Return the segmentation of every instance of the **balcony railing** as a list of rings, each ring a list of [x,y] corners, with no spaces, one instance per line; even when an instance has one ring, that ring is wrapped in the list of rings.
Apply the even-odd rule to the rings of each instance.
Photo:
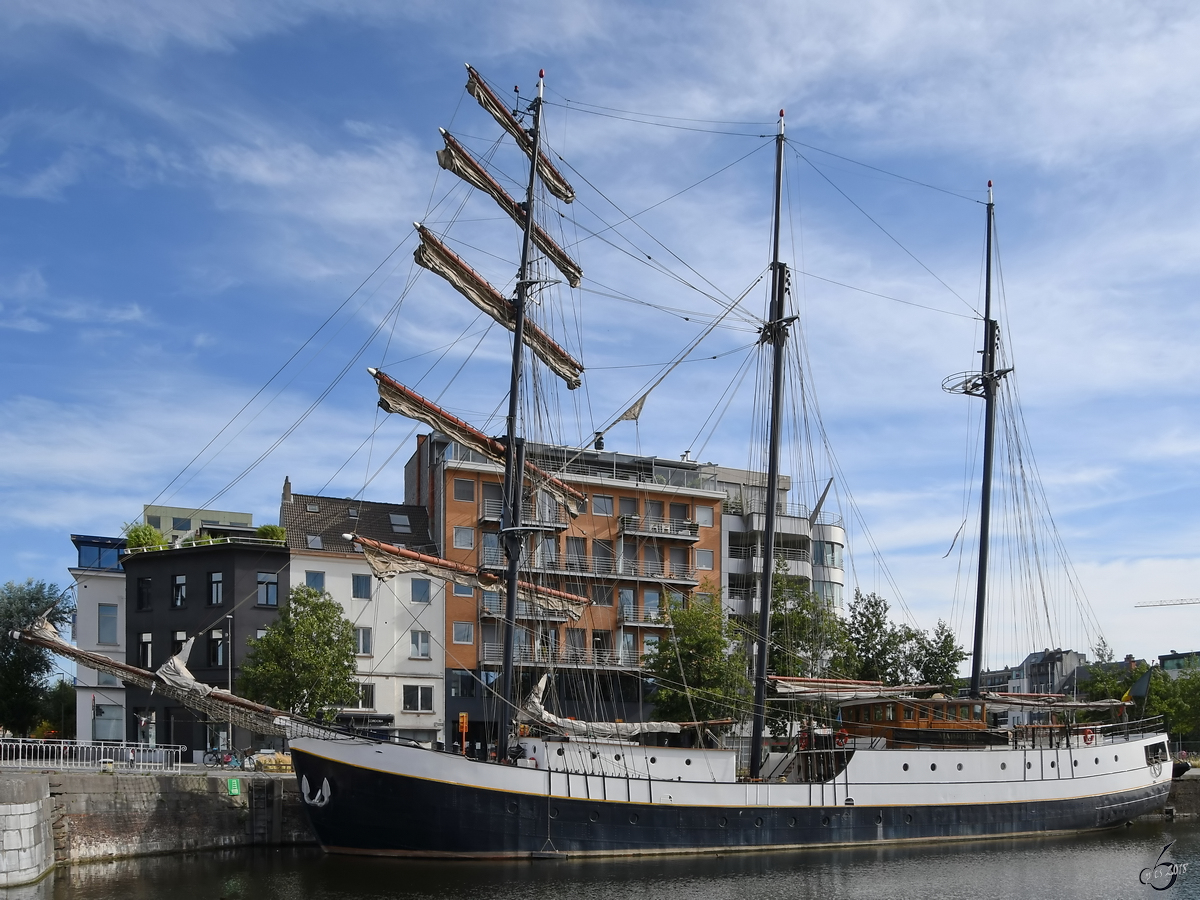
[[[678,538],[688,540],[698,540],[698,523],[687,519],[673,519],[632,515],[623,515],[618,517],[618,533],[644,536]]]
[[[765,514],[766,503],[761,499],[748,499],[730,498],[723,503],[723,513],[731,515]],[[776,515],[805,519],[809,519],[811,514],[810,508],[802,504],[784,502],[776,504]],[[835,513],[821,511],[816,518],[816,524],[844,527],[843,518]]]
[[[525,553],[520,564],[522,569],[538,572],[599,577],[637,578],[669,581],[698,582],[696,569],[690,565],[624,560],[597,559],[568,553],[565,558],[530,560]],[[481,549],[481,565],[485,568],[496,569],[503,568],[506,564],[503,549],[486,547]]]
[[[514,649],[514,663],[521,665],[550,666],[579,666],[636,669],[642,666],[641,655],[613,649],[556,647],[552,648],[517,645]],[[483,663],[488,664],[503,664],[503,644],[485,643],[483,647]]]
[[[774,553],[776,560],[811,562],[811,554],[809,550],[798,548],[784,548],[776,547]],[[762,556],[762,548],[758,545],[731,545],[729,549],[729,558],[734,559],[756,559]]]
[[[206,546],[222,544],[232,544],[276,548],[286,548],[286,541],[282,539],[275,539],[235,535],[224,536],[187,538],[181,541],[142,547],[123,548],[121,552],[123,556],[139,553],[186,548],[196,546]]]
[[[517,619],[532,619],[545,621],[566,622],[569,618],[565,612],[558,610],[548,610],[527,601],[518,600],[516,614]],[[485,596],[482,605],[482,610],[485,615],[504,616],[504,599],[497,594]]]
[[[550,529],[565,529],[569,524],[566,515],[560,506],[556,505],[550,508],[532,503],[525,503],[522,510],[523,524],[529,526],[543,527]],[[503,501],[495,499],[483,499],[480,509],[480,521],[500,521],[503,511]]]
[[[620,623],[663,627],[668,628],[672,627],[670,622],[665,616],[661,609],[643,610],[630,606],[621,605],[618,609],[618,619]]]

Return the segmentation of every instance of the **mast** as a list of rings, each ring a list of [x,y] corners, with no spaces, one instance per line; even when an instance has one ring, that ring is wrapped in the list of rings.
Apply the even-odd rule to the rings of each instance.
[[[520,383],[522,374],[526,303],[530,281],[531,253],[534,222],[534,199],[539,156],[544,70],[540,70],[536,98],[532,101],[533,125],[531,133],[532,148],[529,177],[524,206],[525,218],[521,257],[514,306],[513,348],[508,411],[506,418],[506,444],[501,531],[506,557],[506,597],[504,627],[503,660],[497,762],[507,762],[512,701],[513,663],[520,559],[522,547],[522,501],[524,478],[524,441],[516,435]]]
[[[1005,372],[996,373],[995,354],[998,335],[997,324],[991,317],[991,303],[994,209],[992,183],[989,179],[986,226],[985,300],[984,325],[984,347],[982,353],[981,375],[978,389],[985,402],[984,452],[980,508],[980,536],[974,635],[970,689],[970,696],[979,698],[983,650],[984,618],[986,601],[994,443],[996,385]]]
[[[787,287],[786,267],[780,262],[780,245],[782,174],[784,141],[784,110],[780,109],[776,142],[774,215],[773,220],[773,249],[770,312],[759,343],[773,343],[773,351],[767,482],[763,546],[763,567],[760,595],[759,626],[756,646],[754,703],[749,774],[751,779],[760,778],[765,717],[765,697],[767,681],[767,661],[774,562],[776,508],[778,487],[784,352],[790,320],[784,318],[784,303]]]

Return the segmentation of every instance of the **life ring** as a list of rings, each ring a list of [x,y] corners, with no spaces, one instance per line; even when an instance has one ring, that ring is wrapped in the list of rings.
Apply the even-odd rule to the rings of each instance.
[[[1089,728],[1085,728],[1083,732],[1083,738],[1085,745],[1090,745],[1093,743],[1095,738],[1093,729]]]
[[[808,749],[809,739],[808,731],[801,731],[797,737],[798,747],[802,751]]]
[[[848,732],[844,729],[840,729],[835,736],[835,743],[837,747],[845,747],[849,737]]]

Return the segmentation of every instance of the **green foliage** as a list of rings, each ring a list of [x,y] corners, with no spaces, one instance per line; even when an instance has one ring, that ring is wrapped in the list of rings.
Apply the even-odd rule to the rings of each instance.
[[[146,523],[131,525],[127,523],[124,527],[127,548],[131,549],[163,546],[167,546],[167,540],[161,531]]]
[[[76,739],[76,689],[70,682],[60,679],[42,693],[40,700],[38,715],[41,723],[36,730],[44,733],[35,736],[67,740]]]
[[[265,524],[258,527],[255,533],[257,537],[264,539],[271,540],[286,541],[286,530],[282,525]]]
[[[944,620],[939,619],[932,635],[920,631],[917,636],[916,655],[914,662],[918,678],[925,684],[952,685],[957,681],[958,666],[968,657],[965,651],[958,643],[953,632]]]
[[[216,544],[228,543],[228,538],[221,536],[213,536],[202,533],[187,536],[181,543],[182,547],[205,546]]]
[[[920,681],[930,684],[947,685],[955,683],[959,664],[966,658],[966,653],[957,642],[951,628],[941,619],[932,634],[910,626],[890,622],[888,601],[875,593],[865,594],[858,589],[850,606],[849,633],[858,664],[853,676],[860,679],[881,681],[887,684],[900,684]]]
[[[341,607],[326,594],[304,585],[293,588],[277,619],[263,637],[249,641],[249,652],[239,680],[239,692],[247,698],[309,718],[322,718],[330,709],[355,703],[358,695],[353,624],[343,616]]]
[[[745,658],[738,650],[737,631],[726,615],[716,590],[708,600],[695,594],[686,606],[676,600],[671,603],[670,616],[673,627],[663,634],[656,648],[646,654],[645,672],[657,686],[653,697],[656,718],[671,721],[701,721],[738,716],[748,705],[749,684],[745,672]]]
[[[7,582],[0,590],[0,723],[17,735],[26,735],[40,720],[40,702],[45,689],[45,679],[52,669],[52,654],[47,650],[21,643],[10,636],[12,631],[29,625],[44,613],[51,624],[60,628],[69,623],[75,608],[68,594],[53,584],[29,579],[23,583]]]

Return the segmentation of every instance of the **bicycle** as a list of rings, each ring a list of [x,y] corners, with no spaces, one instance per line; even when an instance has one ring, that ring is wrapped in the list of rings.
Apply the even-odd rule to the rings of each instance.
[[[204,753],[203,764],[208,768],[216,768],[220,767],[234,769],[243,769],[243,752],[234,749],[211,748]]]

